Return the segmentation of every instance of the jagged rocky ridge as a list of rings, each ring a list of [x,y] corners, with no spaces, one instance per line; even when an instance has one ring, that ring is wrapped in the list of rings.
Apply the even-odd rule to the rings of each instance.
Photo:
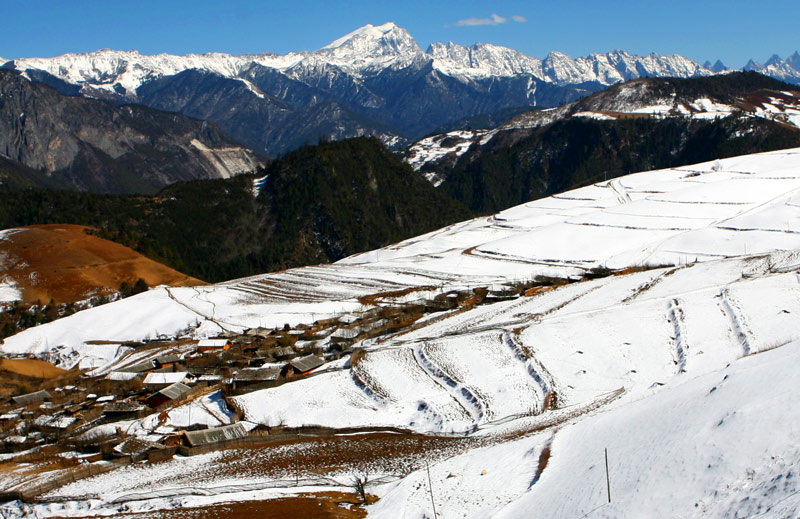
[[[101,101],[65,96],[50,87],[33,82],[14,71],[0,69],[0,154],[31,169],[9,166],[3,169],[11,184],[27,184],[111,193],[152,192],[177,181],[204,178],[225,178],[256,169],[260,161],[257,155],[230,139],[212,124],[190,119],[180,114],[164,112],[138,105],[116,107]]]

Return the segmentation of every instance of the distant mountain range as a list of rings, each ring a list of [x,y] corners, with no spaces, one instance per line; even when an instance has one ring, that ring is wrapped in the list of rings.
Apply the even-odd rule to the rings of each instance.
[[[643,77],[694,77],[711,75],[728,69],[722,63],[702,65],[681,55],[633,55],[621,50],[574,59],[554,51],[542,60],[505,47],[481,43],[470,46],[435,42],[424,52],[407,31],[391,22],[378,26],[366,25],[318,50],[280,55],[269,53],[235,56],[220,53],[180,56],[166,55],[145,56],[135,51],[106,50],[48,58],[24,58],[5,63],[5,67],[21,71],[31,79],[49,84],[65,94],[104,99],[116,103],[138,103],[214,122],[224,131],[252,149],[269,154],[282,154],[305,143],[374,134],[390,147],[401,147],[459,119],[522,107],[555,107],[617,83]],[[800,83],[797,52],[787,60],[771,59],[766,65],[748,64],[748,68],[788,81]]]

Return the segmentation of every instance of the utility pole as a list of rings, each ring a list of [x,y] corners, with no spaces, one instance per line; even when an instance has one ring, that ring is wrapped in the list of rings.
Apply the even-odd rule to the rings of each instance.
[[[431,479],[429,465],[428,461],[426,459],[426,467],[429,486],[429,490],[431,501],[434,517],[434,519],[438,519],[437,513],[436,512],[433,494],[432,489]]]
[[[295,453],[296,481],[296,486],[299,486],[299,456],[297,448],[295,448]]]
[[[610,505],[611,501],[610,482],[608,464],[608,457],[607,448],[604,449],[605,453],[605,463],[607,482],[607,490],[608,502]]]

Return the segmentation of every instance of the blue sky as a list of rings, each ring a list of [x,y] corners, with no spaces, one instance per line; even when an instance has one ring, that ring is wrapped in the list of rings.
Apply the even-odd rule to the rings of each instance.
[[[0,33],[0,56],[7,58],[53,56],[69,52],[85,52],[103,48],[136,49],[145,54],[219,51],[235,54],[268,51],[279,53],[316,49],[368,22],[377,25],[390,20],[407,29],[424,49],[431,41],[451,41],[468,45],[480,41],[511,47],[533,56],[543,57],[553,49],[575,57],[619,48],[634,53],[682,54],[699,61],[722,59],[728,66],[741,67],[751,57],[763,63],[773,52],[785,57],[800,48],[797,25],[800,14],[800,2],[763,0],[757,3],[739,0],[675,0],[668,2],[647,0],[539,1],[502,0],[493,2],[420,0],[394,1],[318,1],[172,0],[125,2],[110,0],[6,0],[2,9],[3,29]]]

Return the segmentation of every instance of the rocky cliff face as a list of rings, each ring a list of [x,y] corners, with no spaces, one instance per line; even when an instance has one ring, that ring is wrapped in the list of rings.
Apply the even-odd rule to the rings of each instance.
[[[2,70],[0,74],[0,154],[40,172],[43,184],[100,192],[152,192],[175,181],[202,178],[224,178],[255,169],[259,160],[256,155],[236,143],[212,125],[174,113],[167,113],[137,105],[116,107],[101,101],[65,96],[42,84],[32,82],[14,71]]]

